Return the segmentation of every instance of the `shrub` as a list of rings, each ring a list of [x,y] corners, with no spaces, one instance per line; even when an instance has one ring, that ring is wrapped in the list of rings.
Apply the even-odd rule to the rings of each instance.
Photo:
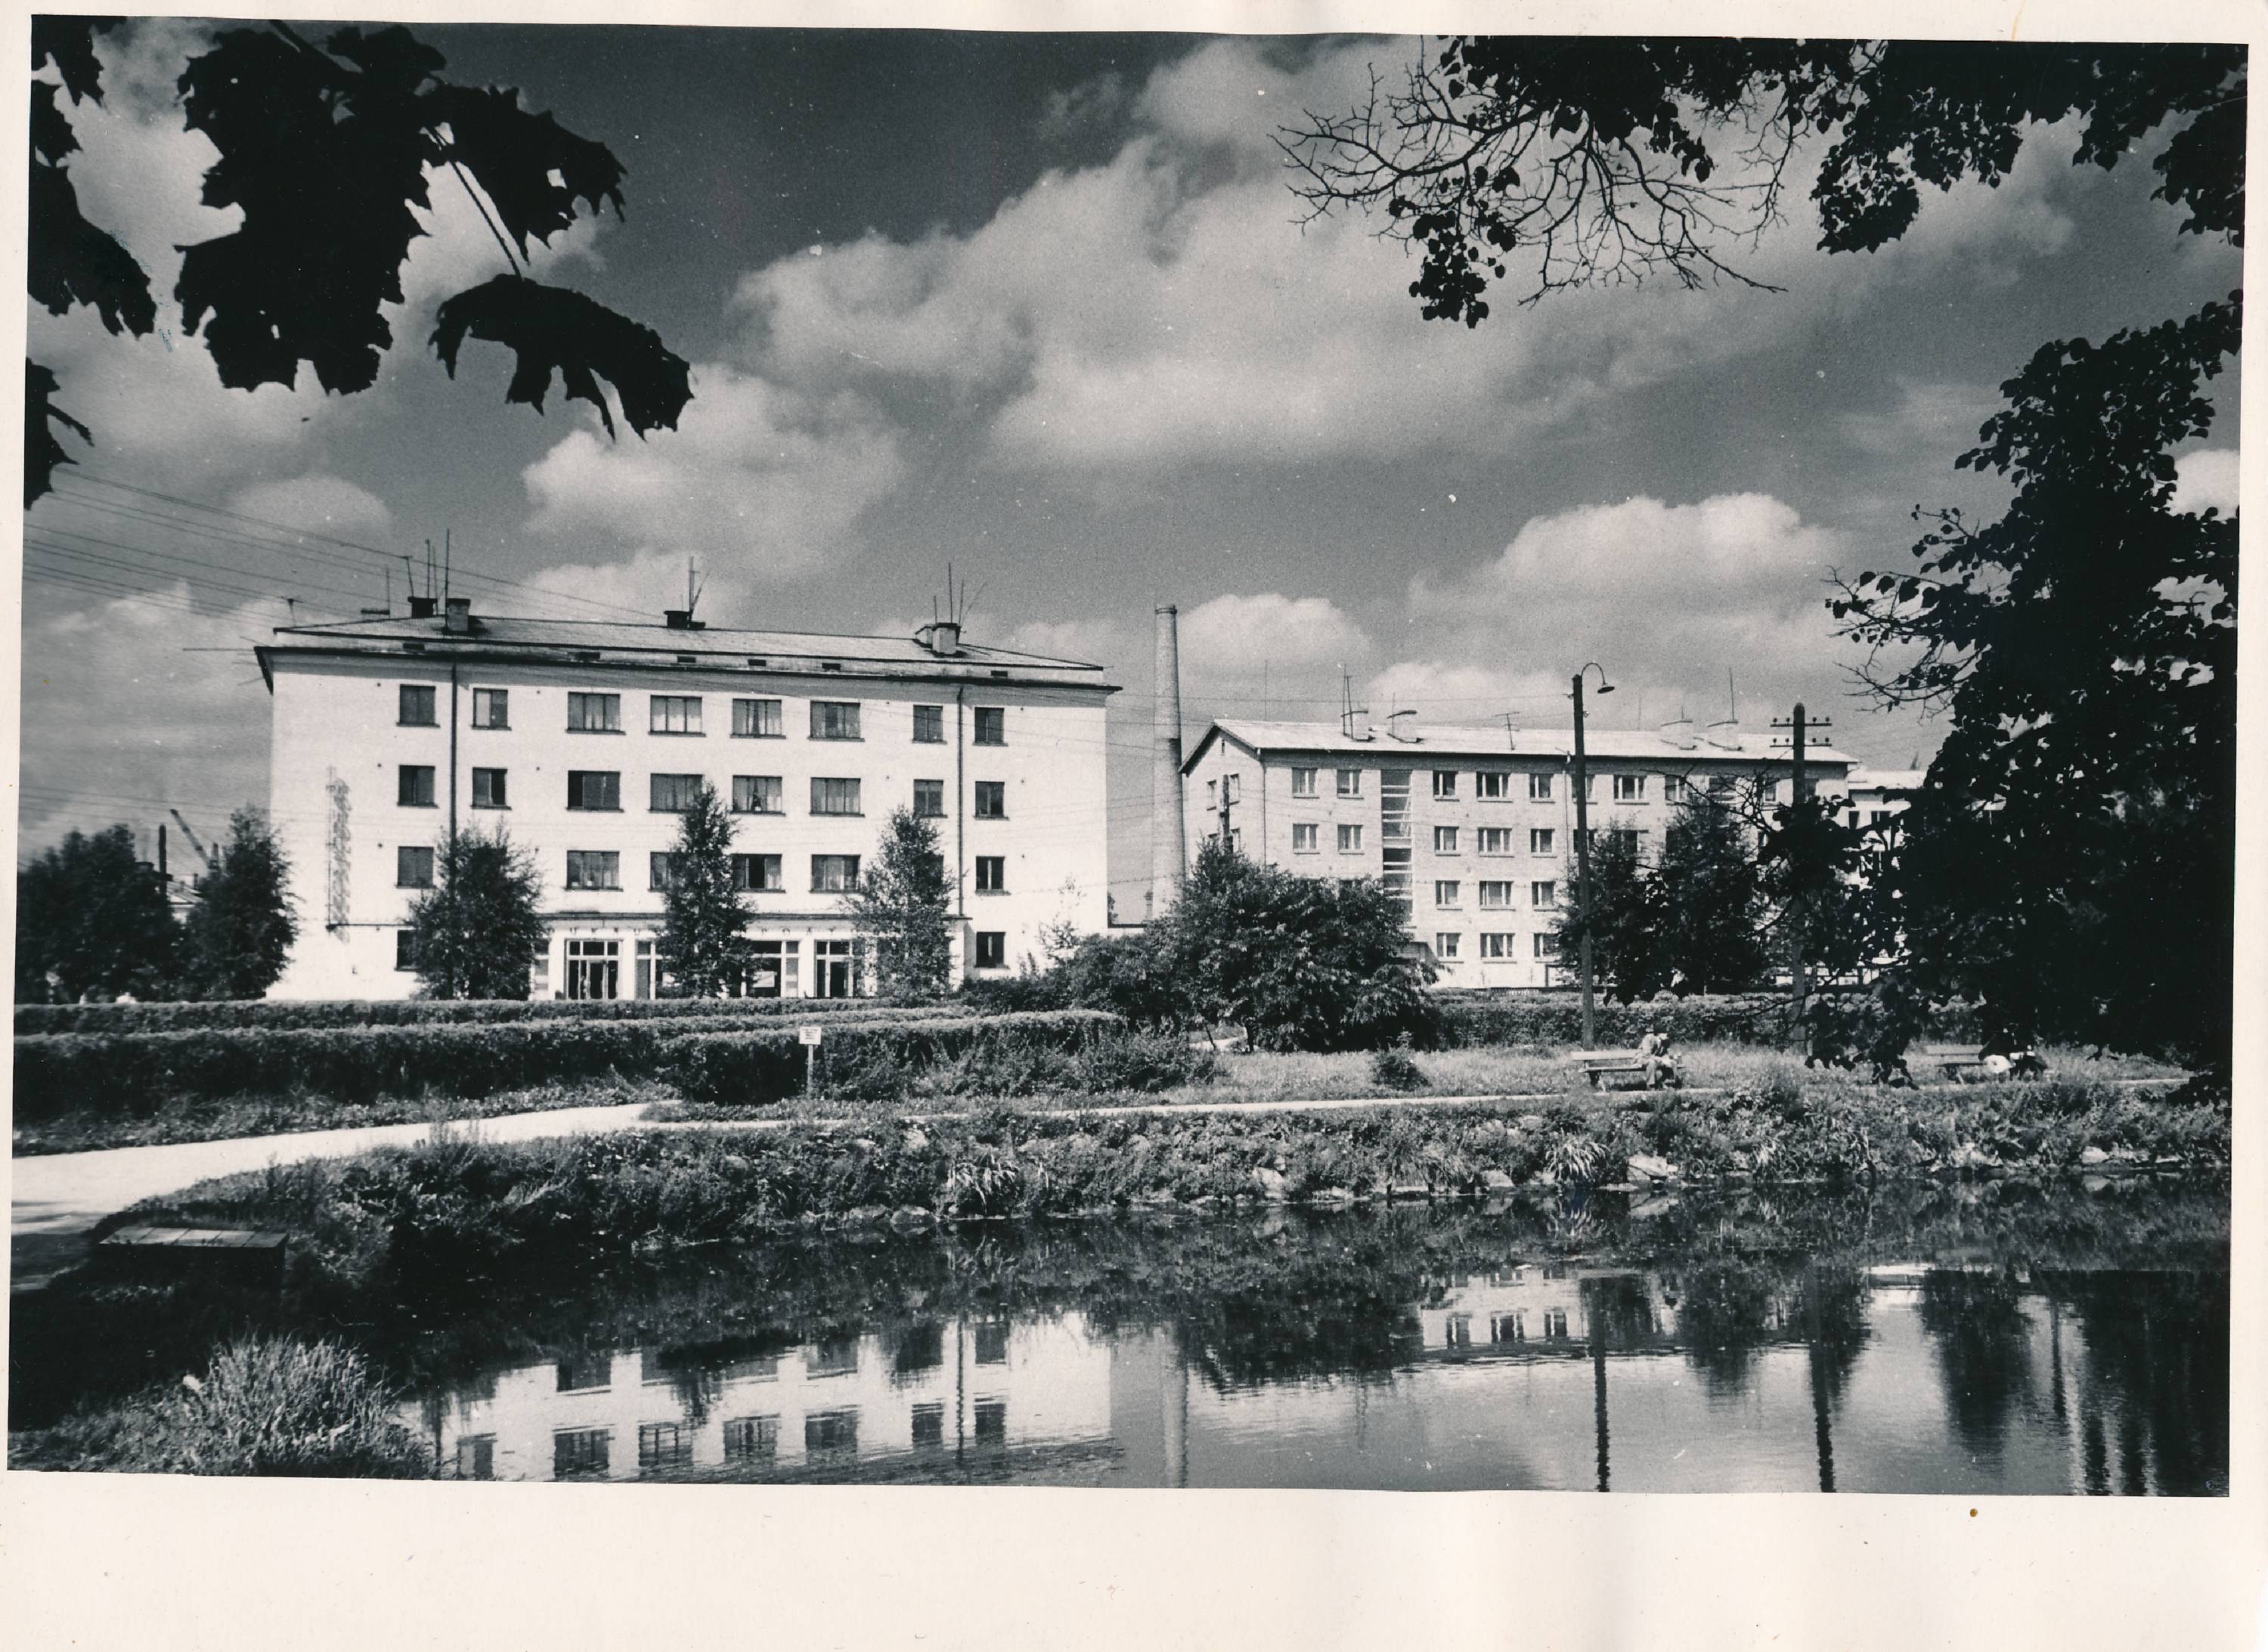
[[[254,1337],[224,1346],[214,1354],[204,1378],[149,1392],[104,1411],[80,1413],[37,1440],[22,1460],[29,1466],[200,1474],[412,1478],[430,1471],[425,1449],[396,1418],[394,1400],[359,1353],[333,1342]]]
[[[1378,1051],[1373,1057],[1371,1070],[1373,1081],[1383,1089],[1402,1093],[1413,1092],[1425,1088],[1426,1079],[1411,1055],[1410,1036],[1405,1033],[1395,1045]]]
[[[1074,1056],[1099,1036],[1123,1028],[1116,1018],[1094,1011],[1073,1010],[980,1018],[956,1016],[863,1021],[832,1030],[821,1050],[822,1082],[830,1092],[862,1099],[894,1099],[906,1094],[919,1076],[957,1062],[1006,1072],[1049,1056]],[[688,1101],[746,1105],[777,1101],[800,1092],[804,1058],[793,1034],[784,1029],[703,1031],[673,1041],[664,1074]]]

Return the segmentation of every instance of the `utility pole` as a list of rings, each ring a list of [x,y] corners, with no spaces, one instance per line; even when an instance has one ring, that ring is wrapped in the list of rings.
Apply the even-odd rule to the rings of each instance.
[[[1810,729],[1830,727],[1830,719],[1809,723],[1803,703],[1795,703],[1791,719],[1774,719],[1773,727],[1789,730],[1787,743],[1793,756],[1789,830],[1808,833],[1807,738]],[[1791,984],[1794,995],[1795,1013],[1799,1021],[1808,1007],[1808,986],[1804,953],[1804,920],[1807,914],[1808,895],[1801,881],[1808,871],[1800,862],[1791,858],[1790,957]]]
[[[1582,921],[1580,940],[1582,1039],[1587,1050],[1595,1045],[1593,931],[1595,917],[1591,906],[1590,849],[1587,824],[1587,772],[1585,738],[1584,687],[1586,675],[1592,668],[1600,670],[1602,696],[1614,690],[1595,662],[1588,662],[1572,677],[1573,775],[1578,864],[1578,902]]]
[[[1231,808],[1239,800],[1238,775],[1224,773],[1220,779],[1218,811],[1219,820],[1219,838],[1223,849],[1231,845]]]

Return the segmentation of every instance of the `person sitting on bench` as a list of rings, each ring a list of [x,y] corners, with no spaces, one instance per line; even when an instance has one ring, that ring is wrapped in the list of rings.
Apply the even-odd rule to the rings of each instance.
[[[1650,1027],[1642,1034],[1636,1050],[1644,1063],[1643,1080],[1645,1086],[1649,1089],[1677,1086],[1681,1081],[1677,1065],[1671,1050],[1671,1035],[1666,1030],[1658,1030]]]

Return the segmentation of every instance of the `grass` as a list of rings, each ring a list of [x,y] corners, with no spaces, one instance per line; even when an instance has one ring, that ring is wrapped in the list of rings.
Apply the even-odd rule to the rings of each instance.
[[[14,1125],[11,1148],[18,1157],[409,1123],[475,1120],[522,1112],[675,1100],[675,1091],[656,1083],[607,1079],[552,1083],[469,1098],[427,1091],[415,1095],[382,1095],[368,1103],[350,1102],[306,1091],[206,1099],[174,1098],[151,1112],[137,1116],[83,1110]]]
[[[213,1353],[204,1375],[75,1412],[51,1428],[10,1436],[11,1468],[242,1475],[409,1478],[429,1471],[424,1449],[396,1419],[394,1398],[359,1352],[329,1341],[253,1336],[223,1345]]]

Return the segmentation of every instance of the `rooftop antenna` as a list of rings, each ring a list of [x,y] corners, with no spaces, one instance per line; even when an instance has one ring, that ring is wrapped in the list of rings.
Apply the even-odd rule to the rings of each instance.
[[[401,557],[405,566],[405,582],[407,595],[413,598],[416,595],[414,564],[411,557],[405,552]]]
[[[1727,675],[1729,717],[1732,721],[1738,722],[1736,691],[1734,688],[1734,671],[1728,667]]]
[[[688,622],[692,618],[696,607],[699,595],[705,587],[705,579],[696,583],[695,559],[688,554],[687,573],[687,594],[686,612]]]
[[[389,616],[391,611],[391,585],[390,566],[383,571],[385,585],[385,603]]]
[[[1518,714],[1514,710],[1507,710],[1500,714],[1506,728],[1508,751],[1516,749],[1517,719]]]
[[[445,527],[443,586],[445,601],[451,595],[450,578],[453,561],[453,530]]]

